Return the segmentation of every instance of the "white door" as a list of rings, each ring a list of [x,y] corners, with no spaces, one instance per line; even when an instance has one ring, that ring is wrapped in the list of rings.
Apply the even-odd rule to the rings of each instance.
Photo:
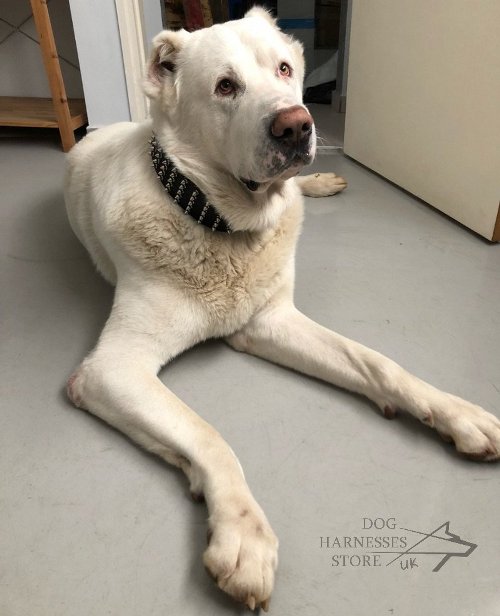
[[[500,241],[500,0],[379,0],[353,0],[349,56],[346,124],[344,149],[347,154],[488,239]]]

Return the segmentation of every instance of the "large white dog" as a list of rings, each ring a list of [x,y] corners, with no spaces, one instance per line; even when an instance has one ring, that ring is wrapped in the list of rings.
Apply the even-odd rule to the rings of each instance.
[[[98,270],[117,288],[112,312],[95,349],[68,380],[68,394],[76,406],[86,408],[186,473],[194,496],[205,499],[209,514],[209,542],[203,561],[221,589],[251,607],[268,607],[277,563],[278,542],[260,506],[254,500],[235,454],[221,436],[163,385],[156,375],[161,367],[188,348],[208,338],[223,337],[234,349],[251,353],[367,396],[390,418],[401,407],[454,443],[458,451],[474,458],[492,460],[500,456],[500,420],[479,407],[430,386],[385,357],[320,326],[301,314],[293,305],[295,247],[302,220],[302,192],[313,196],[334,194],[346,184],[332,173],[292,179],[315,155],[315,126],[302,101],[303,60],[301,45],[279,31],[265,10],[253,8],[244,19],[192,33],[164,31],[155,38],[145,89],[151,100],[152,123],[120,124],[94,132],[73,149],[69,157],[66,191],[68,213],[73,229],[88,250]]]

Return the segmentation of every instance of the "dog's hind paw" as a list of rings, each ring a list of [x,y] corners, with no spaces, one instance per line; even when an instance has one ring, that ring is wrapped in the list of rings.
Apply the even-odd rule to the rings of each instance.
[[[274,573],[277,566],[278,541],[265,516],[255,502],[248,502],[223,511],[210,517],[209,544],[203,558],[205,566],[220,588],[235,599],[245,604],[252,610],[259,607],[267,612],[274,583]]]

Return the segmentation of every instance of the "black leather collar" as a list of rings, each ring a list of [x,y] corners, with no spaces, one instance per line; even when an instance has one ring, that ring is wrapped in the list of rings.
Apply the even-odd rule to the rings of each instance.
[[[151,144],[150,150],[153,166],[159,179],[167,192],[180,207],[195,220],[213,231],[228,233],[232,232],[230,225],[207,200],[205,196],[198,187],[178,170],[174,164],[163,151],[154,134],[149,143]]]

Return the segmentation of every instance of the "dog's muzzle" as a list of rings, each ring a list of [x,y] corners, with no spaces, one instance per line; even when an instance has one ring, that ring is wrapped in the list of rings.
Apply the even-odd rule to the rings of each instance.
[[[286,179],[298,174],[303,166],[312,163],[314,149],[312,141],[314,122],[308,110],[298,104],[278,111],[271,119],[268,129],[269,138],[264,158],[264,178],[281,178]],[[248,178],[240,177],[240,181],[252,192],[258,191],[263,183],[267,183],[271,180],[258,181]]]

